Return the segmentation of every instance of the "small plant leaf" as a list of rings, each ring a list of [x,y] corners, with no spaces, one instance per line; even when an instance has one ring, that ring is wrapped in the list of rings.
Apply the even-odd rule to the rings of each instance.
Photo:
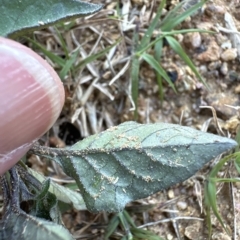
[[[102,8],[102,5],[89,3],[76,0],[44,0],[40,1],[30,0],[21,0],[23,1],[15,0],[0,0],[0,6],[1,10],[0,19],[0,36],[5,36],[14,35],[14,37],[17,35],[22,34],[26,31],[30,30],[34,30],[44,28],[57,22],[62,21],[70,20],[75,18],[89,15],[94,13],[98,11]]]
[[[38,240],[46,239],[57,240],[73,240],[72,235],[61,225],[42,219],[33,217],[24,213],[20,212],[14,213],[16,212],[12,211],[0,222],[0,239],[10,239],[27,240],[31,239]]]
[[[91,211],[102,211],[117,212],[122,211],[126,204],[134,200],[146,197],[158,191],[165,189],[190,177],[194,174],[206,163],[221,153],[236,147],[237,143],[234,140],[203,132],[187,127],[165,123],[147,124],[139,124],[135,122],[126,122],[118,126],[113,127],[99,134],[93,135],[77,143],[70,148],[62,149],[55,149],[40,147],[34,147],[31,151],[39,155],[47,156],[60,164],[65,172],[67,174],[75,179],[80,189],[88,209]]]
[[[31,215],[36,217],[45,219],[51,221],[52,221],[58,224],[61,224],[61,214],[58,208],[58,204],[56,196],[48,191],[51,183],[51,181],[49,178],[44,181],[42,185],[42,189],[38,194],[38,195],[35,200],[36,200],[35,205],[33,209],[31,209]]]
[[[72,204],[75,209],[80,210],[86,210],[86,206],[82,197],[79,193],[68,188],[51,181],[48,191],[56,196],[57,200],[68,204]],[[30,168],[27,168],[28,172],[36,178],[39,182],[43,183],[47,179],[46,177]]]

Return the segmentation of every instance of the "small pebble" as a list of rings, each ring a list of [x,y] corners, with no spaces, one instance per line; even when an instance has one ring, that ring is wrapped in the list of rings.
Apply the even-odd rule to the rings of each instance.
[[[197,223],[196,223],[192,225],[188,225],[185,229],[184,235],[189,239],[194,240],[198,239],[199,237],[199,233],[200,225],[201,223],[199,222]]]
[[[199,32],[192,32],[194,33],[189,33],[185,34],[184,39],[185,40],[183,40],[186,47],[193,49],[199,48],[201,46],[201,42],[202,42],[201,36]]]
[[[226,105],[237,106],[239,106],[240,102],[238,96],[234,93],[229,93],[231,92],[225,93],[227,92],[218,93],[214,92],[208,94],[205,99],[207,104],[211,106],[220,114],[222,119],[228,119],[235,115],[236,115],[236,110],[232,108],[227,107]]]
[[[236,71],[232,70],[228,72],[228,76],[230,81],[232,82],[239,81],[240,79],[239,75]]]
[[[167,240],[173,240],[174,238],[174,236],[170,234],[167,234]]]
[[[220,71],[223,75],[227,75],[228,71],[228,66],[226,62],[223,62],[222,67],[221,65]]]
[[[180,44],[184,39],[184,35],[182,34],[177,34],[176,37],[177,40]]]
[[[224,233],[217,233],[212,235],[212,240],[231,240],[231,237]]]
[[[173,199],[175,196],[174,192],[171,188],[168,192],[168,197],[169,199]]]
[[[215,41],[211,41],[207,47],[207,51],[206,51],[198,55],[197,58],[199,61],[206,62],[218,61],[220,58],[220,54],[221,50],[217,43]]]
[[[204,30],[212,30],[213,28],[214,23],[212,22],[208,22],[204,21],[206,22],[201,22],[197,23],[197,28]]]
[[[208,71],[207,67],[205,66],[207,65],[201,65],[199,68],[200,75],[201,74],[206,74]]]
[[[235,87],[234,91],[237,95],[238,94],[240,93],[240,85],[237,85],[237,87]]]
[[[225,41],[227,42],[223,42],[221,45],[221,48],[225,50],[226,49],[231,49],[232,47],[232,43],[229,41]]]
[[[208,69],[211,71],[219,69],[221,66],[221,61],[215,61],[213,62],[212,62],[208,65]]]
[[[230,49],[226,49],[221,55],[221,59],[224,61],[231,61],[236,59],[237,55],[237,50],[236,48],[232,48]]]
[[[191,39],[191,44],[193,48],[197,48],[201,46],[201,42],[202,42],[201,36],[199,32],[194,32],[193,34],[192,32]]]
[[[217,15],[215,14],[219,14],[223,15],[226,11],[224,7],[214,4],[210,4],[210,6],[209,4],[205,10],[205,12],[208,16],[212,17]]]
[[[188,206],[186,202],[182,201],[178,201],[177,204],[177,206],[179,210],[183,210],[187,209],[187,205]]]

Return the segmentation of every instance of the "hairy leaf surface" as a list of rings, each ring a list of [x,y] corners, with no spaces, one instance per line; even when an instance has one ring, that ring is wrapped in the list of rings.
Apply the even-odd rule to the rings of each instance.
[[[102,5],[89,3],[76,0],[42,0],[38,1],[34,0],[0,0],[0,8],[1,12],[0,17],[0,36],[6,36],[14,34],[14,35],[25,32],[27,30],[34,30],[46,27],[60,21],[65,21],[70,20],[75,18],[89,15],[94,13],[98,11],[102,8]]]
[[[146,197],[154,193],[167,188],[175,184],[183,181],[195,174],[206,163],[221,153],[232,148],[236,147],[237,143],[233,140],[215,135],[195,130],[191,128],[182,126],[164,123],[148,124],[140,124],[133,122],[126,122],[118,126],[113,127],[99,134],[94,135],[87,138],[66,149],[54,149],[54,154],[49,151],[43,151],[37,154],[49,156],[60,164],[65,172],[76,180],[89,211],[106,211],[115,212],[122,211],[126,204],[134,200]]]

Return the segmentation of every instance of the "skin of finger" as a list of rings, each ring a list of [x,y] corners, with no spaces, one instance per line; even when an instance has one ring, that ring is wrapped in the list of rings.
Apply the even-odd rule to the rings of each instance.
[[[1,88],[0,95],[0,175],[13,166],[25,153],[31,146],[33,142],[47,131],[54,123],[60,114],[64,101],[64,91],[63,86],[57,74],[46,61],[30,49],[18,43],[8,39],[0,38],[0,84]]]

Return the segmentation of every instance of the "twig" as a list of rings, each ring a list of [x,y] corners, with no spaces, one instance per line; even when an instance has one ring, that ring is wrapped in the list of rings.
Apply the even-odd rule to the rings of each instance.
[[[140,228],[144,228],[149,226],[153,226],[159,224],[159,223],[163,223],[179,220],[195,220],[204,221],[204,219],[195,217],[174,217],[176,218],[171,218],[160,220],[155,222],[151,222],[137,227]]]

